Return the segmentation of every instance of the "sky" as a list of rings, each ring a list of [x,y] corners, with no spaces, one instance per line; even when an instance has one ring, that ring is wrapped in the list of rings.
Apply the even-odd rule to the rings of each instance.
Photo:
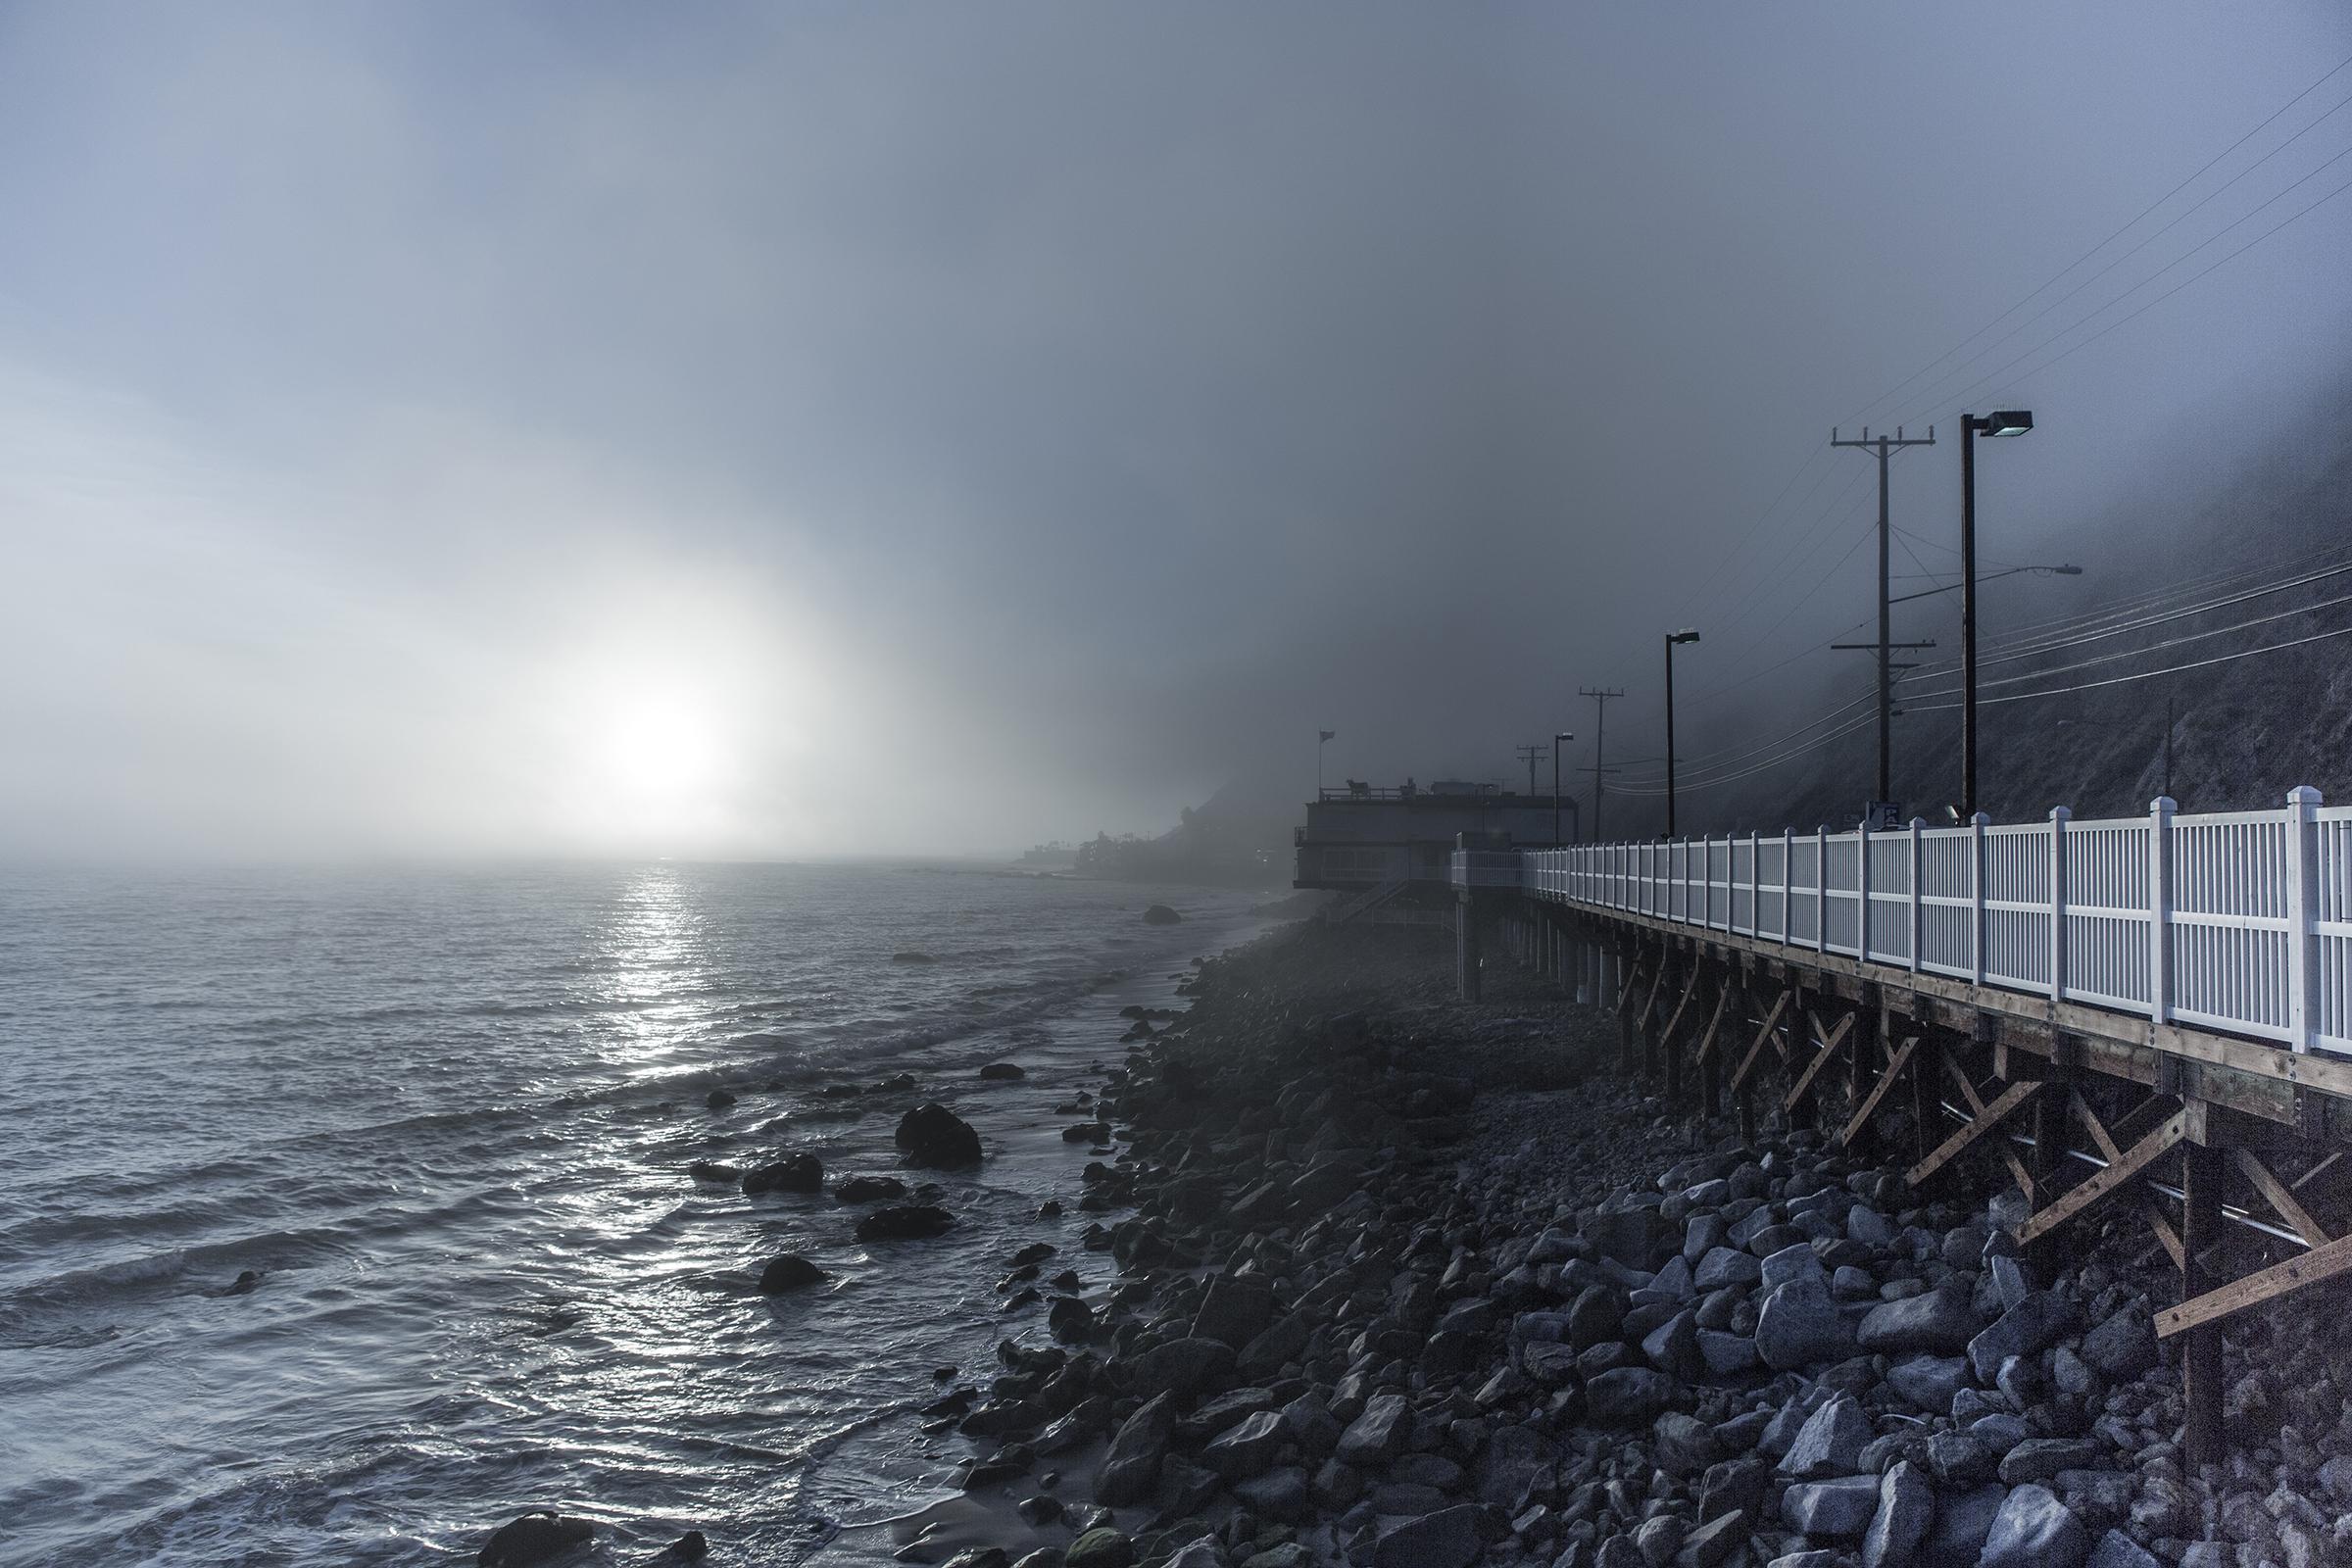
[[[1331,777],[1513,777],[1512,747],[1574,728],[1569,765],[1590,765],[1587,686],[1622,687],[1609,733],[1631,762],[1657,748],[1662,632],[1699,627],[1677,671],[1681,743],[1716,749],[1785,725],[1863,673],[1821,646],[1872,612],[1871,464],[1826,445],[1832,425],[1936,424],[1941,442],[1894,465],[1900,573],[1949,566],[1962,407],[2033,406],[2038,429],[1983,466],[1984,551],[1998,561],[2086,560],[2081,579],[2018,576],[1987,613],[2056,614],[2123,582],[2193,565],[2194,539],[2134,550],[2132,523],[2304,432],[2352,346],[2352,194],[2272,227],[2351,177],[2352,23],[2338,4],[1494,6],[0,4],[0,857],[997,854],[1048,839],[1158,829],[1225,784],[1306,796],[1323,728]],[[2074,272],[2062,270],[2221,155],[2220,162]]]

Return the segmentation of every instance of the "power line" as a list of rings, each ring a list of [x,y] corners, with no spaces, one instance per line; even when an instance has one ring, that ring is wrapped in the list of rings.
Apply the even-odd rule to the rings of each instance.
[[[1855,423],[1920,378],[2033,301],[2164,205],[2352,64],[2352,56],[2346,57],[2269,116],[2092,247],[2058,271],[2025,297],[1847,417],[1843,423]]]
[[[2148,671],[2136,672],[2044,691],[2014,693],[2003,696],[1980,699],[1981,706],[2032,700],[2130,683],[2227,663],[2242,659],[2263,656],[2352,634],[2352,624],[2284,642]],[[1911,706],[1910,711],[1936,711],[1957,709],[1957,703]]]

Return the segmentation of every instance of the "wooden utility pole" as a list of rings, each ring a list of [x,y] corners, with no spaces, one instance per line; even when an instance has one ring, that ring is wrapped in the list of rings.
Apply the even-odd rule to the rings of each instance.
[[[1878,667],[1878,773],[1876,802],[1891,801],[1890,742],[1892,649],[1933,647],[1933,643],[1892,644],[1890,626],[1890,538],[1888,469],[1891,453],[1902,448],[1935,445],[1934,428],[1925,438],[1905,438],[1899,428],[1892,438],[1882,433],[1874,439],[1866,426],[1861,439],[1840,439],[1833,429],[1832,447],[1849,447],[1872,451],[1878,463],[1878,537],[1879,551],[1878,638],[1875,644],[1832,645],[1838,648],[1876,648]]]
[[[1594,784],[1592,795],[1593,819],[1589,836],[1592,843],[1601,843],[1601,825],[1603,771],[1603,745],[1605,741],[1605,705],[1607,700],[1625,696],[1623,689],[1580,688],[1580,695],[1594,699],[1596,704],[1595,760],[1593,764]]]

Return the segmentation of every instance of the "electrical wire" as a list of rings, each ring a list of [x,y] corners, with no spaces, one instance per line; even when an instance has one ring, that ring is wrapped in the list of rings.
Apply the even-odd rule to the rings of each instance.
[[[2043,691],[2017,693],[1980,700],[1980,707],[2039,699],[2119,685],[2224,664],[2239,660],[2285,651],[2352,634],[2352,624],[2287,641],[2154,670],[2137,672]],[[1926,705],[1906,704],[1906,711],[1940,711],[1960,709],[1960,702]]]

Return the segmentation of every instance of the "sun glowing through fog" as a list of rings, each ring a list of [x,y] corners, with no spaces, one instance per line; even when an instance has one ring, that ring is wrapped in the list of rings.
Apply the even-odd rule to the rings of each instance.
[[[716,716],[690,692],[640,691],[616,694],[593,759],[594,773],[614,798],[631,803],[683,805],[709,794],[722,782],[724,749]]]

